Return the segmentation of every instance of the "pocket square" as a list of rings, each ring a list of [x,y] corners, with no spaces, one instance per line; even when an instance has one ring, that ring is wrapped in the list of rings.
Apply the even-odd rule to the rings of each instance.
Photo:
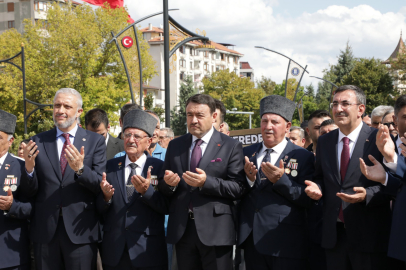
[[[220,158],[218,158],[214,160],[211,160],[211,162],[220,162],[223,160]]]

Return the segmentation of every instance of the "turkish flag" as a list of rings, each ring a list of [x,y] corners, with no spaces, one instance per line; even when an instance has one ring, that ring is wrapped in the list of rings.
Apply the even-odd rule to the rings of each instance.
[[[105,2],[108,2],[110,6],[110,7],[114,9],[119,7],[123,7],[124,3],[124,0],[83,0],[83,1],[93,5],[99,6],[103,6]],[[132,23],[135,21],[128,15],[128,19],[127,22],[131,24]]]

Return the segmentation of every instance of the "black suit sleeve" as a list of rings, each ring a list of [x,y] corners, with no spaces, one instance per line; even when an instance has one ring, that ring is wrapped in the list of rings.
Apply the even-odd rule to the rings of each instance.
[[[105,170],[106,166],[106,153],[105,155],[106,147],[105,141],[102,136],[98,136],[100,137],[96,145],[92,158],[92,166],[91,168],[85,164],[84,167],[84,173],[80,176],[75,175],[75,180],[87,188],[94,193],[97,194],[100,192],[100,183],[102,178],[102,174]],[[86,157],[86,147],[85,149],[85,159]]]
[[[243,194],[247,188],[247,184],[244,171],[244,158],[243,151],[241,143],[237,143],[232,147],[230,155],[230,159],[227,165],[227,178],[225,179],[220,178],[206,175],[206,181],[201,189],[201,193],[212,196],[216,196],[224,198],[235,199],[239,199]]]

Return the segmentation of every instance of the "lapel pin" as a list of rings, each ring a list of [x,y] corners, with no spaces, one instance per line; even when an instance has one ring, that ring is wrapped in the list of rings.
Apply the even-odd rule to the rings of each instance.
[[[256,152],[254,152],[252,156],[253,158],[255,156]]]
[[[81,139],[84,141],[86,141],[86,138]]]
[[[122,164],[122,162],[120,162],[119,164],[118,162],[119,170],[121,168]]]
[[[369,142],[369,139],[366,139],[366,142]]]
[[[220,145],[222,144],[217,144],[218,147],[222,146]]]

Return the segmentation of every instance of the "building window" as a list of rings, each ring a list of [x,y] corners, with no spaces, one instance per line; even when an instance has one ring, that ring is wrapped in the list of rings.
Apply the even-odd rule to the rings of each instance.
[[[195,74],[194,76],[194,80],[195,82],[199,80],[200,76],[200,74]]]
[[[214,72],[214,65],[212,65],[212,72]]]
[[[185,75],[182,71],[180,74],[180,80],[185,80]]]
[[[209,57],[209,52],[208,51],[204,51],[204,57],[207,57],[205,58]]]
[[[205,63],[204,64],[204,70],[207,71],[209,70],[209,66],[207,62]]]
[[[190,62],[190,69],[193,69],[193,62]]]
[[[39,1],[35,1],[34,4],[34,10],[39,11],[46,11],[47,9],[47,3],[45,2]]]
[[[191,46],[190,49],[190,55],[193,55],[193,50]]]
[[[179,49],[181,53],[185,53],[185,46],[181,46]]]
[[[36,19],[35,22],[36,25],[40,25],[41,27],[41,29],[48,29],[49,24],[48,24],[47,20],[42,20]]]
[[[216,55],[213,51],[212,56],[213,61],[215,59],[215,55]]]
[[[220,70],[220,66],[217,65],[216,67],[216,71],[219,71]]]
[[[221,55],[221,60],[224,61],[225,59],[225,54],[223,53],[219,54]]]
[[[8,21],[8,28],[10,29],[11,28],[15,28],[15,21]]]
[[[14,4],[12,1],[11,3],[7,3],[7,11],[10,12],[14,12]]]
[[[236,56],[234,56],[234,63],[237,64],[238,62],[238,57]]]
[[[179,63],[181,67],[187,68],[186,67],[186,60],[182,59],[180,59]]]

